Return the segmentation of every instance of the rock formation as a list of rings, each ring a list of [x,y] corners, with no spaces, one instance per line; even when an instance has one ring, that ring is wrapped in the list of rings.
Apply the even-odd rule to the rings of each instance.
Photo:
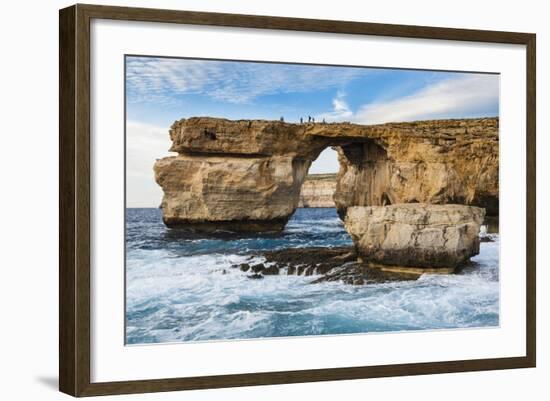
[[[438,272],[443,269],[423,269],[419,272],[411,268],[401,271],[395,272],[393,268],[386,268],[372,267],[357,261],[357,256],[354,247],[308,247],[304,248],[294,248],[263,251],[258,251],[255,256],[263,258],[266,262],[257,264],[242,263],[231,266],[249,273],[248,277],[252,279],[270,275],[281,275],[316,276],[311,283],[316,283],[336,281],[354,285],[359,285],[397,281],[416,280],[427,270]]]
[[[168,157],[157,161],[155,165],[156,180],[164,191],[162,206],[164,224],[170,227],[180,226],[201,231],[278,231],[282,230],[298,204],[300,188],[309,166],[309,161],[285,156],[257,157],[207,156],[181,154],[174,157]]]
[[[171,150],[179,155],[158,160],[154,166],[156,179],[164,192],[162,207],[164,221],[169,226],[180,226],[202,230],[267,231],[281,230],[298,205],[300,191],[310,165],[327,146],[334,146],[338,150],[340,164],[334,201],[342,219],[349,207],[421,202],[435,204],[457,203],[484,207],[491,216],[498,212],[498,118],[429,121],[372,125],[362,125],[346,123],[322,124],[294,124],[278,121],[248,120],[234,121],[212,118],[191,118],[177,121],[170,128]]]
[[[301,188],[299,204],[298,207],[317,208],[331,208],[335,207],[333,196],[336,189],[336,174],[309,174],[306,178]]]
[[[341,216],[345,215],[346,208],[350,206],[374,206],[398,203],[463,204],[479,206],[485,208],[488,215],[498,216],[498,165],[499,161],[498,144],[498,118],[486,119],[424,121],[410,123],[388,124],[367,127],[372,140],[361,143],[354,143],[342,146],[338,149],[340,166],[334,199]]]
[[[389,206],[349,207],[345,219],[345,226],[354,241],[358,255],[363,262],[406,267],[442,267],[453,268],[479,253],[479,230],[485,214],[485,210],[474,206],[457,205],[398,204]]]

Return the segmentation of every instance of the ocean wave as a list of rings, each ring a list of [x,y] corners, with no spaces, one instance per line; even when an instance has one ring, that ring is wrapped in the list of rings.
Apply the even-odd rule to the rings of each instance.
[[[423,275],[418,280],[358,286],[347,285],[337,282],[310,284],[314,277],[278,275],[268,276],[261,280],[250,280],[247,273],[232,267],[241,263],[255,264],[265,262],[264,258],[248,255],[249,250],[314,246],[319,243],[334,241],[326,235],[317,237],[306,230],[299,233],[290,233],[274,238],[248,238],[223,242],[205,239],[179,242],[172,238],[157,246],[128,246],[126,264],[127,342],[131,344],[169,342],[354,333],[495,326],[499,324],[499,235],[493,235],[493,242],[482,242],[480,254],[473,258],[471,264],[455,275]],[[351,240],[343,230],[337,234],[342,236],[341,242]]]

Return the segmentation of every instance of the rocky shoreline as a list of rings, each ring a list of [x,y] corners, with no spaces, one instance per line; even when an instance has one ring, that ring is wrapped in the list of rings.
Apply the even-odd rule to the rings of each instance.
[[[299,248],[260,252],[251,255],[251,259],[259,257],[263,259],[263,263],[246,263],[236,264],[231,267],[240,270],[248,274],[247,277],[251,279],[261,279],[266,276],[281,275],[313,276],[311,284],[326,282],[339,281],[346,284],[357,285],[401,281],[415,280],[422,274],[417,271],[393,271],[363,263],[357,261],[357,256],[354,247],[313,247],[311,248]]]
[[[331,199],[355,246],[354,253],[340,250],[317,250],[322,257],[303,251],[286,250],[284,255],[264,254],[267,264],[239,267],[251,272],[250,278],[261,279],[264,275],[279,274],[285,262],[285,273],[304,275],[321,274],[324,281],[341,280],[352,283],[361,283],[429,272],[451,272],[479,253],[481,225],[486,215],[497,216],[499,197],[498,118],[439,120],[367,125],[344,123],[320,124],[292,124],[281,121],[249,120],[232,121],[223,119],[197,117],[176,121],[170,129],[171,149],[179,155],[157,160],[154,166],[155,178],[164,193],[161,209],[165,225],[171,228],[189,229],[196,232],[273,233],[282,232],[299,205],[304,207],[328,205]],[[307,178],[311,163],[329,146],[337,151],[340,168],[336,177],[328,175]],[[298,261],[286,261],[293,254]]]

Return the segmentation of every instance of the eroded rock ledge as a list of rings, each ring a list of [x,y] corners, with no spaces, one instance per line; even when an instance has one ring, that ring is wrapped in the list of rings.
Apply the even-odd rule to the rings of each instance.
[[[256,264],[244,263],[232,266],[246,273],[250,279],[260,279],[265,276],[280,275],[314,276],[311,282],[312,284],[324,282],[337,281],[357,285],[380,283],[395,281],[416,280],[422,274],[416,271],[396,271],[376,267],[372,267],[365,263],[358,262],[356,252],[353,247],[308,247],[258,252],[255,256],[259,256],[266,261]]]
[[[399,203],[462,204],[484,207],[489,215],[498,215],[498,118],[423,121],[419,122],[364,125],[345,123],[323,124],[293,124],[279,121],[249,120],[232,121],[223,119],[199,117],[176,121],[170,129],[171,149],[179,155],[158,160],[154,167],[156,179],[164,192],[162,207],[164,222],[171,227],[180,226],[208,231],[223,229],[235,231],[280,231],[298,205],[301,188],[311,163],[329,145],[338,151],[340,164],[334,200],[340,216],[344,218],[347,208],[355,206],[379,206]]]

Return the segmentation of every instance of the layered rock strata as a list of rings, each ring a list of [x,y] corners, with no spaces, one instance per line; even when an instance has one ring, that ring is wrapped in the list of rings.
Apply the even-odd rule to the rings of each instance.
[[[344,224],[353,239],[360,261],[370,263],[397,266],[406,268],[417,267],[454,268],[479,253],[479,232],[485,213],[484,209],[472,206],[458,205],[397,204],[389,206],[351,207],[347,211]]]
[[[294,124],[278,121],[249,120],[233,121],[211,118],[191,118],[177,121],[170,128],[171,151],[178,152],[177,156],[158,160],[154,166],[156,179],[164,192],[162,207],[164,222],[171,227],[179,226],[201,230],[264,231],[281,230],[299,203],[300,191],[310,165],[327,146],[334,146],[339,154],[340,165],[334,199],[339,214],[343,219],[348,208],[355,206],[379,206],[400,203],[420,202],[434,204],[457,203],[484,207],[491,216],[498,213],[498,118],[429,121],[372,125],[362,125],[346,123],[322,124]]]
[[[164,193],[162,208],[164,223],[170,227],[183,227],[200,231],[266,232],[282,230],[297,206],[302,182],[307,173],[309,162],[284,156],[260,157],[231,157],[192,155],[184,154],[159,160],[155,165],[156,181],[162,186]]]
[[[333,197],[335,192],[337,183],[336,180],[336,174],[309,174],[306,178],[302,186],[300,194],[300,198],[298,207],[315,208],[333,208],[335,205]]]

